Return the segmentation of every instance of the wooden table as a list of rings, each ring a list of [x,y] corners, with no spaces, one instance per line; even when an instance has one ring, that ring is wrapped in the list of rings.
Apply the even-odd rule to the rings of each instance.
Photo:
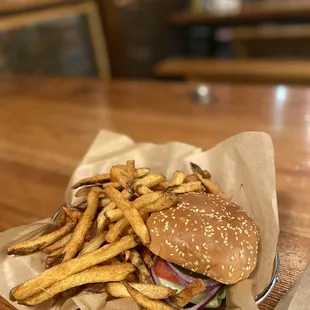
[[[175,25],[184,26],[201,24],[216,25],[223,25],[248,22],[258,22],[270,20],[290,20],[298,18],[302,18],[305,19],[309,17],[310,11],[310,3],[306,0],[294,0],[272,1],[249,2],[244,3],[239,11],[230,13],[214,13],[216,14],[205,12],[199,13],[195,13],[187,11],[173,13],[170,17],[170,22]]]
[[[269,133],[274,140],[277,174],[277,187],[281,227],[279,246],[281,262],[280,282],[260,308],[265,310],[272,309],[293,283],[310,258],[310,211],[309,207],[310,163],[310,90],[306,88],[294,88],[236,85],[212,85],[214,101],[208,105],[197,105],[193,96],[194,84],[143,82],[114,82],[106,84],[96,81],[78,79],[74,80],[22,78],[0,79],[0,206],[1,210],[0,231],[51,216],[63,202],[66,185],[72,172],[93,140],[99,129],[104,128],[128,134],[138,141],[149,141],[160,143],[176,140],[182,141],[207,149],[229,136],[248,130],[260,130]],[[0,302],[0,308],[4,306],[4,301]]]

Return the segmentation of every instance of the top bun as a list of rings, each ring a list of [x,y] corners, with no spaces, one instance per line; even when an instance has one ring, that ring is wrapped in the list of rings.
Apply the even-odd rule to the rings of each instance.
[[[254,269],[256,265],[257,259],[259,235],[257,228],[253,220],[237,205],[233,202],[212,194],[198,193],[186,193],[178,196],[178,201],[175,206],[166,210],[154,213],[148,218],[147,223],[151,236],[150,250],[155,254],[168,261],[174,263],[187,269],[207,276],[224,284],[233,284],[241,280],[248,278],[250,274]]]

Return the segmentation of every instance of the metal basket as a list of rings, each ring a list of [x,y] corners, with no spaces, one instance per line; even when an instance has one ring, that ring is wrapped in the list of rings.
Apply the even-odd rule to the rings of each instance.
[[[268,285],[260,294],[255,297],[255,300],[256,304],[259,304],[263,302],[267,297],[273,289],[279,280],[279,275],[280,261],[278,252],[277,250],[276,255],[274,262],[274,265],[273,272],[270,283]],[[56,211],[52,217],[53,221],[55,219],[58,214],[65,205],[63,205]]]

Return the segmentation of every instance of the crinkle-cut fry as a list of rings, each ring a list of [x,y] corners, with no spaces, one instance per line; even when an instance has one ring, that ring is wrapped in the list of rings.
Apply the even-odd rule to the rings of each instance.
[[[185,178],[185,174],[184,172],[180,170],[176,170],[173,175],[173,179],[172,180],[171,185],[179,185],[183,183]]]
[[[129,172],[126,166],[120,165],[116,165],[118,166],[112,166],[110,171],[110,175],[120,183],[123,188],[129,188],[133,182],[134,180],[134,174]]]
[[[161,192],[151,192],[153,193],[146,194],[139,197],[135,200],[132,202],[132,206],[136,209],[138,210],[141,209],[151,203],[160,198],[164,194]],[[122,211],[119,209],[115,209],[111,211],[106,211],[105,215],[111,222],[115,222],[119,220],[124,216]]]
[[[132,249],[134,250],[130,250],[130,254],[129,259],[134,266],[138,269],[138,276],[141,283],[145,283],[154,284],[154,282],[143,260],[139,253],[136,250]]]
[[[75,197],[82,197],[86,196],[92,191],[99,192],[99,196],[100,198],[104,197],[103,187],[93,186],[88,186],[86,187],[82,187],[78,189],[75,193]]]
[[[148,230],[141,216],[137,210],[133,207],[130,201],[126,200],[122,194],[119,191],[112,187],[110,187],[105,190],[106,195],[111,199],[123,213],[125,217],[129,222],[132,227],[139,238],[144,245],[150,243],[150,235]]]
[[[130,295],[135,299],[137,303],[141,305],[144,308],[150,310],[175,310],[177,309],[173,307],[160,300],[151,299],[141,293],[137,290],[135,289],[129,284],[125,281],[123,282],[122,282],[125,286]]]
[[[221,189],[214,183],[209,179],[204,179],[201,175],[197,174],[197,176],[205,187],[209,190],[212,194],[217,195],[223,198],[227,199],[227,197]]]
[[[193,297],[206,290],[205,282],[201,279],[196,279],[181,291],[177,294],[171,298],[172,303],[178,307],[182,308],[188,304],[192,299]]]
[[[136,180],[132,185],[133,189],[136,189],[137,186],[142,185],[147,187],[150,188],[156,185],[165,180],[165,178],[163,175],[159,174],[149,174],[144,177]]]
[[[89,242],[85,242],[82,249],[79,254],[78,256],[81,256],[86,254],[87,253],[92,252],[98,249],[105,241],[105,237],[107,233],[108,232],[104,231],[94,236]]]
[[[148,213],[160,211],[170,208],[172,206],[173,206],[176,201],[176,197],[172,197],[174,196],[167,194],[169,193],[164,193],[161,197],[149,204],[142,209],[144,213],[145,212]]]
[[[135,179],[144,177],[145,176],[149,173],[150,169],[148,168],[140,168],[136,169],[134,174],[135,178]]]
[[[65,291],[71,288],[91,283],[98,283],[114,281],[121,281],[125,279],[130,273],[134,272],[135,269],[133,265],[129,263],[123,263],[125,264],[114,266],[116,265],[97,266],[70,276],[58,282],[53,284],[49,287],[34,295],[20,302],[25,305],[31,306],[42,303],[44,301],[49,299],[57,294]]]
[[[195,181],[199,181],[199,178],[195,175],[197,174],[190,174],[186,176],[184,180],[184,183],[195,182]]]
[[[147,193],[152,193],[153,191],[147,187],[143,185],[138,185],[137,187],[136,185],[135,191],[137,194],[141,196],[142,195],[149,194]]]
[[[66,262],[76,256],[77,253],[80,249],[84,241],[86,235],[89,229],[90,229],[98,207],[98,202],[99,200],[98,193],[94,192],[90,192],[87,199],[88,203],[87,207],[81,219],[78,223],[73,233],[71,238],[64,248],[63,252],[64,254],[62,262]]]
[[[15,255],[26,255],[40,250],[47,246],[48,246],[54,243],[69,233],[76,227],[77,223],[76,221],[71,221],[73,222],[69,222],[60,228],[48,234],[39,237],[35,239],[23,241],[14,245],[10,246],[7,251],[7,254],[10,255],[14,254]]]
[[[40,292],[53,284],[62,280],[72,275],[87,269],[104,262],[112,258],[129,249],[136,247],[139,244],[134,236],[125,236],[117,242],[103,246],[97,250],[86,254],[80,257],[78,257],[66,262],[55,266],[43,272],[37,276],[12,289],[10,293],[10,299],[13,301],[21,301]]]
[[[135,283],[129,283],[132,287],[149,298],[154,299],[165,299],[169,297],[174,295],[177,291],[168,287],[153,284]],[[111,283],[107,283],[106,288],[107,292],[114,297],[122,298],[123,297],[131,297],[131,296],[125,286],[125,285],[119,282],[109,282]]]
[[[104,173],[106,174],[100,174],[92,177],[84,178],[75,183],[72,187],[72,189],[75,189],[82,186],[89,185],[100,184],[104,183],[109,182],[111,178],[110,179],[110,174]]]
[[[106,240],[108,243],[112,243],[116,241],[120,238],[120,236],[124,230],[126,228],[130,225],[128,220],[125,217],[115,223],[112,228],[110,228],[106,236]]]
[[[54,251],[64,247],[70,239],[72,235],[72,233],[69,233],[54,243],[42,249],[42,251],[48,254],[50,254]]]
[[[176,187],[170,192],[177,194],[187,193],[189,192],[202,191],[203,189],[202,185],[200,181],[198,181],[194,182],[184,183],[178,186],[174,186]]]
[[[150,251],[147,247],[143,247],[141,251],[141,256],[144,262],[149,269],[153,267],[154,263],[154,262],[151,255]]]

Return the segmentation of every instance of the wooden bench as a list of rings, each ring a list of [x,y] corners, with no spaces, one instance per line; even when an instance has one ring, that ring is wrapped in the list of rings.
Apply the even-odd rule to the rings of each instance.
[[[243,60],[214,60],[203,58],[170,58],[157,63],[154,68],[154,73],[160,77],[169,77],[210,81],[227,81],[232,82],[236,81],[245,82],[282,83],[310,83],[310,61],[298,60],[291,61],[287,60],[255,60],[251,59]]]

